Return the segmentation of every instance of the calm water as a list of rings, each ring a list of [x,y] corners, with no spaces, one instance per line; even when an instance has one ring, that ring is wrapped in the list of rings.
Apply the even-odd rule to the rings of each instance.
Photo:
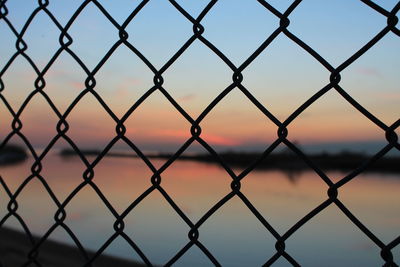
[[[286,242],[286,249],[302,266],[377,266],[382,264],[378,249],[337,207],[332,205],[307,223]],[[327,187],[311,170],[293,175],[278,171],[258,171],[250,174],[242,183],[242,191],[278,232],[282,234],[306,214],[325,200]],[[274,252],[275,239],[236,196],[226,204],[201,226],[199,239],[224,266],[261,266]],[[400,234],[400,175],[365,174],[345,185],[340,191],[339,196],[343,203],[370,229],[385,242],[390,242]],[[126,231],[153,263],[164,264],[188,242],[187,233],[189,228],[169,205],[159,192],[154,191],[125,218]],[[222,169],[215,165],[184,161],[177,161],[162,176],[162,186],[194,223],[215,203],[229,193],[231,179]],[[106,158],[95,169],[94,181],[120,213],[137,197],[150,186],[151,173],[140,159]],[[84,246],[96,250],[112,235],[114,218],[91,187],[85,187],[66,208],[67,214],[66,222],[77,235]],[[18,213],[22,216],[34,233],[41,235],[54,223],[53,217],[56,209],[40,182],[33,180],[18,197],[19,208]],[[85,168],[78,157],[64,159],[57,156],[49,156],[43,162],[42,174],[59,199],[63,200],[82,180],[81,175]],[[32,160],[16,166],[1,167],[1,175],[13,191],[28,176]],[[177,266],[205,266],[212,265],[197,247],[193,247],[177,262]],[[137,261],[138,257],[123,239],[117,239],[105,252]],[[52,239],[72,243],[61,227],[51,235]],[[4,190],[0,187],[0,217],[5,215],[7,201]],[[330,172],[329,176],[336,181],[345,174]],[[395,261],[400,262],[400,247],[394,250]],[[20,229],[13,218],[5,224]],[[286,262],[280,259],[274,266],[291,266]],[[153,160],[155,165],[160,166],[164,161]]]

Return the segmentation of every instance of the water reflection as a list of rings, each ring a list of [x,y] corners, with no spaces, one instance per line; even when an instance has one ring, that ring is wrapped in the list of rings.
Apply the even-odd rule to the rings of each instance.
[[[286,242],[287,251],[303,266],[341,266],[376,266],[382,264],[377,247],[334,206],[330,206],[305,225]],[[269,170],[252,172],[243,181],[241,190],[275,229],[282,234],[306,214],[326,199],[327,185],[312,171],[286,172]],[[200,227],[200,240],[224,266],[260,266],[274,253],[275,240],[238,197],[234,197],[220,209]],[[339,191],[339,198],[363,223],[385,242],[390,242],[400,234],[400,181],[398,175],[364,174],[346,185]],[[164,264],[188,242],[187,235],[189,228],[158,191],[154,191],[135,208],[125,219],[125,231],[138,245],[153,263]],[[231,177],[216,165],[189,161],[177,161],[162,174],[162,187],[194,223],[218,201],[230,192]],[[143,162],[136,158],[105,158],[95,169],[94,181],[117,211],[121,213],[142,193],[151,186],[151,173]],[[113,233],[114,217],[91,187],[85,186],[66,207],[67,217],[66,222],[87,248],[98,249]],[[39,181],[33,179],[18,197],[19,213],[34,233],[43,235],[54,222],[56,207]],[[61,202],[83,181],[82,174],[86,168],[76,156],[66,159],[54,155],[44,158],[42,174]],[[33,159],[29,159],[18,166],[1,166],[1,175],[13,192],[29,174]],[[176,264],[180,266],[211,265],[199,249],[194,247]],[[119,239],[107,249],[106,253],[134,259],[139,258],[123,240]],[[8,199],[2,187],[0,193],[0,217],[5,216]],[[62,230],[58,229],[49,237],[71,243],[71,241]],[[337,180],[345,174],[331,171],[328,176]],[[6,225],[19,229],[14,219],[10,219]],[[395,260],[400,261],[400,250],[394,250]],[[275,266],[288,266],[287,262],[280,260]],[[162,163],[152,159],[157,166]]]

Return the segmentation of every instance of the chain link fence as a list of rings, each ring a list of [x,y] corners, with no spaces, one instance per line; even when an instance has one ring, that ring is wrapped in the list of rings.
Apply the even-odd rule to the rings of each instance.
[[[400,244],[400,236],[394,237],[391,242],[385,243],[363,224],[340,200],[340,189],[391,150],[400,150],[400,145],[395,130],[400,126],[400,119],[389,125],[384,123],[355,100],[341,87],[341,73],[387,34],[400,35],[397,14],[400,8],[400,1],[389,11],[374,2],[367,0],[359,1],[387,19],[387,25],[360,49],[337,67],[333,66],[316,51],[289,30],[291,13],[301,4],[301,0],[294,1],[283,14],[266,1],[258,0],[261,8],[277,17],[280,21],[275,30],[241,65],[236,65],[208,39],[203,36],[204,29],[202,22],[218,0],[210,1],[198,16],[194,17],[174,0],[168,2],[193,25],[193,34],[183,45],[161,68],[157,69],[130,41],[126,28],[150,1],[144,0],[133,10],[123,23],[118,23],[102,4],[95,0],[83,1],[65,25],[61,24],[58,19],[48,8],[49,0],[40,0],[20,31],[9,21],[7,4],[13,0],[2,0],[0,6],[0,21],[10,29],[16,38],[15,51],[10,58],[0,59],[6,63],[0,71],[0,97],[1,101],[13,118],[10,132],[0,144],[0,149],[4,148],[12,137],[17,137],[23,141],[34,160],[30,174],[13,193],[0,176],[0,182],[9,198],[7,213],[0,221],[0,228],[11,216],[17,219],[31,241],[32,247],[26,258],[25,266],[43,266],[38,258],[42,245],[57,228],[63,228],[70,236],[86,261],[83,265],[90,266],[117,237],[122,237],[137,253],[146,265],[151,266],[152,262],[142,251],[139,245],[124,232],[125,226],[124,219],[142,201],[154,191],[160,192],[165,199],[190,229],[187,243],[164,265],[171,266],[192,247],[196,245],[213,264],[220,266],[219,261],[207,247],[199,240],[202,225],[218,210],[234,197],[238,197],[262,224],[276,239],[276,253],[271,257],[265,259],[265,266],[273,265],[281,257],[294,266],[301,266],[286,250],[285,242],[312,218],[331,205],[337,206],[381,251],[384,266],[397,266],[391,251]],[[367,161],[337,182],[333,182],[297,145],[288,139],[288,126],[313,103],[330,91],[334,91],[385,133],[387,144]],[[309,166],[329,187],[326,199],[284,233],[279,233],[255,207],[241,191],[241,182],[257,165],[271,154],[278,146],[284,144]],[[243,85],[243,71],[280,35],[284,36],[308,53],[330,73],[329,82],[300,106],[286,120],[281,121],[253,96],[250,90]],[[224,97],[231,93],[233,89],[238,89],[271,121],[276,125],[277,133],[276,140],[263,152],[259,158],[237,176],[224,160],[202,137],[202,122]],[[191,220],[163,187],[162,174],[196,141],[209,152],[232,179],[230,192],[221,199],[197,221]],[[178,103],[163,86],[164,80],[163,75],[197,39],[231,68],[233,82],[223,90],[219,94],[201,113],[197,118],[191,117]],[[126,137],[125,121],[156,91],[160,92],[191,125],[190,130],[191,136],[160,168],[156,168],[145,154],[136,146],[135,141]],[[117,212],[94,182],[94,169],[118,141],[123,141],[138,155],[153,173],[148,182],[150,186],[121,213]],[[96,75],[114,52],[121,46],[125,46],[142,61],[154,74],[154,85],[145,92],[129,109],[121,118],[117,116],[96,91]],[[93,255],[88,253],[74,233],[65,222],[67,217],[66,208],[73,198],[85,187],[91,187],[96,193],[115,218],[114,233]],[[93,95],[115,123],[115,135],[109,142],[105,149],[91,162],[69,136],[68,116],[85,95]],[[94,4],[119,34],[119,38],[93,69],[89,69],[81,59],[70,47],[74,41],[68,31],[89,3]],[[42,176],[42,162],[59,139],[65,140],[78,155],[86,167],[81,183],[63,200],[59,199]],[[68,53],[86,74],[85,87],[69,105],[65,112],[60,111],[46,92],[46,81],[45,76],[61,53]],[[57,207],[57,211],[54,215],[54,223],[39,240],[35,240],[27,224],[18,213],[18,198],[29,183],[35,179],[40,181]],[[19,118],[35,95],[42,95],[59,120],[56,126],[57,133],[40,153],[36,152],[32,143],[24,134],[24,125]],[[24,39],[27,28],[38,14],[45,14],[60,31],[58,49],[41,70],[37,64],[26,52],[29,45]],[[13,108],[3,93],[12,88],[6,88],[2,78],[18,57],[23,57],[33,69],[36,75],[33,89],[18,109]]]

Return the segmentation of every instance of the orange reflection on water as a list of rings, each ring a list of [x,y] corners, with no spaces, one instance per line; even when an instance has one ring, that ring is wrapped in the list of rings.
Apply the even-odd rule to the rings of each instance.
[[[269,223],[281,234],[291,228],[295,223],[328,198],[327,193],[328,186],[314,173],[310,171],[295,173],[276,171],[254,171],[242,180],[241,191]],[[275,240],[239,198],[235,196],[220,208],[199,227],[200,239],[222,263],[229,264],[233,261],[244,264],[250,260],[243,255],[250,255],[252,264],[261,265],[274,251]],[[344,250],[352,250],[351,257],[343,257],[336,263],[347,265],[362,264],[366,262],[380,264],[378,256],[370,252],[376,250],[375,245],[351,223],[334,204],[330,207],[314,217],[288,240],[288,247],[296,256],[300,263],[308,265],[315,249],[327,249],[327,257],[332,254],[342,255]],[[380,238],[386,242],[393,240],[399,233],[400,218],[399,201],[400,179],[395,175],[363,174],[339,189],[339,199],[370,229]],[[161,194],[155,190],[136,206],[124,220],[126,226],[125,230],[154,262],[163,264],[188,242],[187,235],[189,228],[171,207]],[[217,165],[188,161],[176,161],[161,174],[161,186],[194,224],[213,206],[231,192],[231,178],[224,169]],[[132,202],[151,186],[152,173],[142,160],[135,158],[119,158],[105,157],[94,169],[94,182],[118,213],[122,213]],[[67,216],[66,223],[77,235],[85,246],[98,249],[113,232],[114,217],[91,187],[87,185],[73,199],[66,207]],[[30,182],[17,199],[19,206],[18,212],[34,233],[41,235],[53,224],[56,208],[39,182],[35,179]],[[50,154],[43,162],[43,169],[41,173],[61,202],[83,181],[82,174],[86,169],[78,157],[63,158]],[[32,160],[19,165],[1,167],[1,174],[13,192],[28,174]],[[118,246],[107,252],[124,257],[130,251]],[[1,216],[5,214],[8,201],[0,188]],[[64,240],[65,235],[55,232],[50,238]],[[5,225],[20,228],[14,220],[8,220]],[[334,177],[344,177],[343,173],[331,173],[327,176]],[[151,159],[156,166],[161,166],[164,161]],[[197,256],[193,256],[186,264],[198,262]]]

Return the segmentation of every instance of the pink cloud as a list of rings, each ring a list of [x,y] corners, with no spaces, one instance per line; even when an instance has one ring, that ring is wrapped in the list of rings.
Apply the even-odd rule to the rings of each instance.
[[[179,100],[183,102],[190,101],[194,100],[197,96],[194,94],[188,94],[186,95],[185,95],[179,98]]]
[[[242,144],[238,141],[230,138],[214,135],[207,134],[203,134],[202,137],[205,140],[211,144],[217,145],[228,146],[234,146]]]
[[[368,76],[382,77],[382,74],[378,69],[374,68],[365,67],[361,67],[356,70],[357,73],[362,74]]]
[[[53,67],[53,68],[50,69],[46,75],[48,76],[46,77],[54,78],[58,78],[63,77],[70,76],[70,74],[64,70],[62,69]]]
[[[127,78],[123,80],[116,86],[117,91],[118,90],[126,90],[132,87],[132,86],[141,84],[141,81],[137,79],[131,78]]]
[[[85,88],[85,86],[83,82],[74,81],[70,81],[69,84],[72,88],[76,89],[80,89],[81,90]]]
[[[114,98],[120,101],[125,99],[129,97],[132,92],[132,88],[133,86],[141,84],[141,81],[137,79],[132,78],[128,78],[121,80],[114,88],[114,90],[108,92]]]
[[[179,139],[181,140],[186,139],[190,137],[190,135],[188,131],[178,130],[172,130],[168,129],[166,130],[162,130],[158,131],[155,133],[154,134],[158,136],[174,138],[175,139]]]

